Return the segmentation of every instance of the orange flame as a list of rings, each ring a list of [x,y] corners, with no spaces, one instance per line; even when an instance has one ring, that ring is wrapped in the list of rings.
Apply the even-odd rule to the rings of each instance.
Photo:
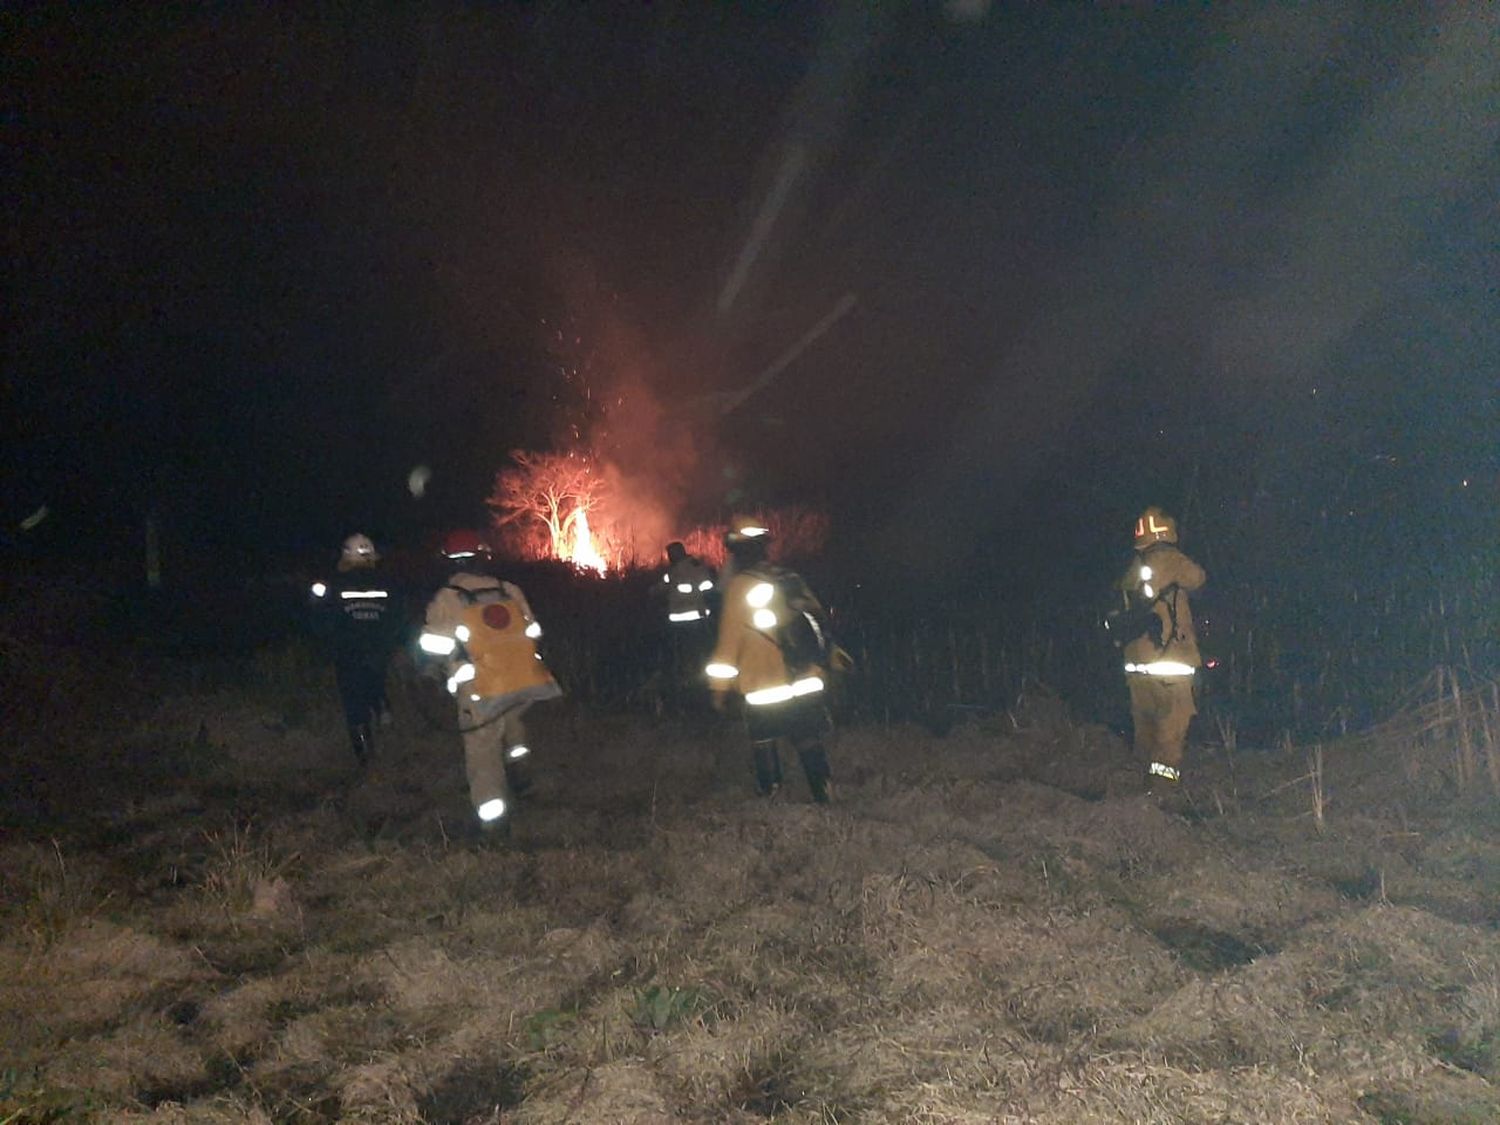
[[[566,560],[581,569],[591,569],[602,575],[606,570],[606,561],[594,544],[586,512],[580,508],[574,514],[573,541]]]

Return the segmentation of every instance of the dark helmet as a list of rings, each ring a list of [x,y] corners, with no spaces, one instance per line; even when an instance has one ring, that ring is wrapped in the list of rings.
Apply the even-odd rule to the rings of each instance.
[[[684,544],[680,541],[674,541],[667,544],[665,551],[668,561],[674,564],[680,562],[687,557],[687,552]]]
[[[754,519],[747,517],[736,517],[731,523],[724,537],[725,547],[736,560],[742,563],[763,560],[768,556],[770,541],[770,530]]]

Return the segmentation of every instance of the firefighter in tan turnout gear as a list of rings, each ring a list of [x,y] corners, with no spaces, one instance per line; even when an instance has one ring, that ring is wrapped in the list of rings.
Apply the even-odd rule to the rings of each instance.
[[[1136,751],[1148,759],[1147,789],[1175,788],[1181,779],[1183,752],[1190,719],[1196,713],[1192,679],[1202,664],[1188,595],[1205,585],[1205,570],[1179,549],[1177,522],[1157,507],[1149,507],[1135,523],[1133,562],[1118,584],[1126,608],[1117,620],[1127,623],[1122,641],[1125,675],[1130,697]]]
[[[732,691],[742,695],[758,789],[764,796],[776,792],[783,780],[779,744],[783,739],[796,750],[814,800],[826,804],[830,799],[830,769],[823,741],[832,727],[824,696],[830,671],[847,667],[848,658],[831,640],[825,611],[798,575],[768,562],[768,530],[739,520],[725,537],[734,573],[724,587],[716,645],[706,670],[717,710],[724,708]]]
[[[471,801],[483,830],[506,827],[525,760],[530,753],[521,716],[533,702],[555,698],[563,694],[535,648],[542,633],[520,588],[489,573],[489,551],[476,532],[456,530],[446,538],[442,550],[453,571],[429,602],[419,645],[423,652],[444,661],[447,689],[456,699]]]

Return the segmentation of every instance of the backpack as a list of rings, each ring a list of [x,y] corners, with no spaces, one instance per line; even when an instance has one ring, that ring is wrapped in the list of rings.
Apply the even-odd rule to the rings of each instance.
[[[789,612],[787,618],[777,627],[775,639],[789,670],[795,673],[815,665],[828,668],[834,645],[827,621],[818,602],[811,594],[802,578],[792,571],[777,567],[756,570],[756,576],[774,585]]]
[[[1103,619],[1103,627],[1116,648],[1122,648],[1142,635],[1149,635],[1156,647],[1163,648],[1163,623],[1155,611],[1156,598],[1149,601],[1137,596],[1132,596],[1125,607],[1114,609],[1105,613]]]

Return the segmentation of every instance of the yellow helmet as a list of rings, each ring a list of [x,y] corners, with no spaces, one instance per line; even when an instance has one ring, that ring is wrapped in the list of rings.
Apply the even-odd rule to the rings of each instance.
[[[1177,522],[1159,507],[1152,506],[1147,508],[1136,522],[1134,530],[1134,546],[1138,551],[1158,542],[1177,543],[1178,539]]]
[[[769,536],[769,530],[758,517],[747,515],[737,515],[730,520],[724,539],[727,546],[759,540],[766,541]]]

